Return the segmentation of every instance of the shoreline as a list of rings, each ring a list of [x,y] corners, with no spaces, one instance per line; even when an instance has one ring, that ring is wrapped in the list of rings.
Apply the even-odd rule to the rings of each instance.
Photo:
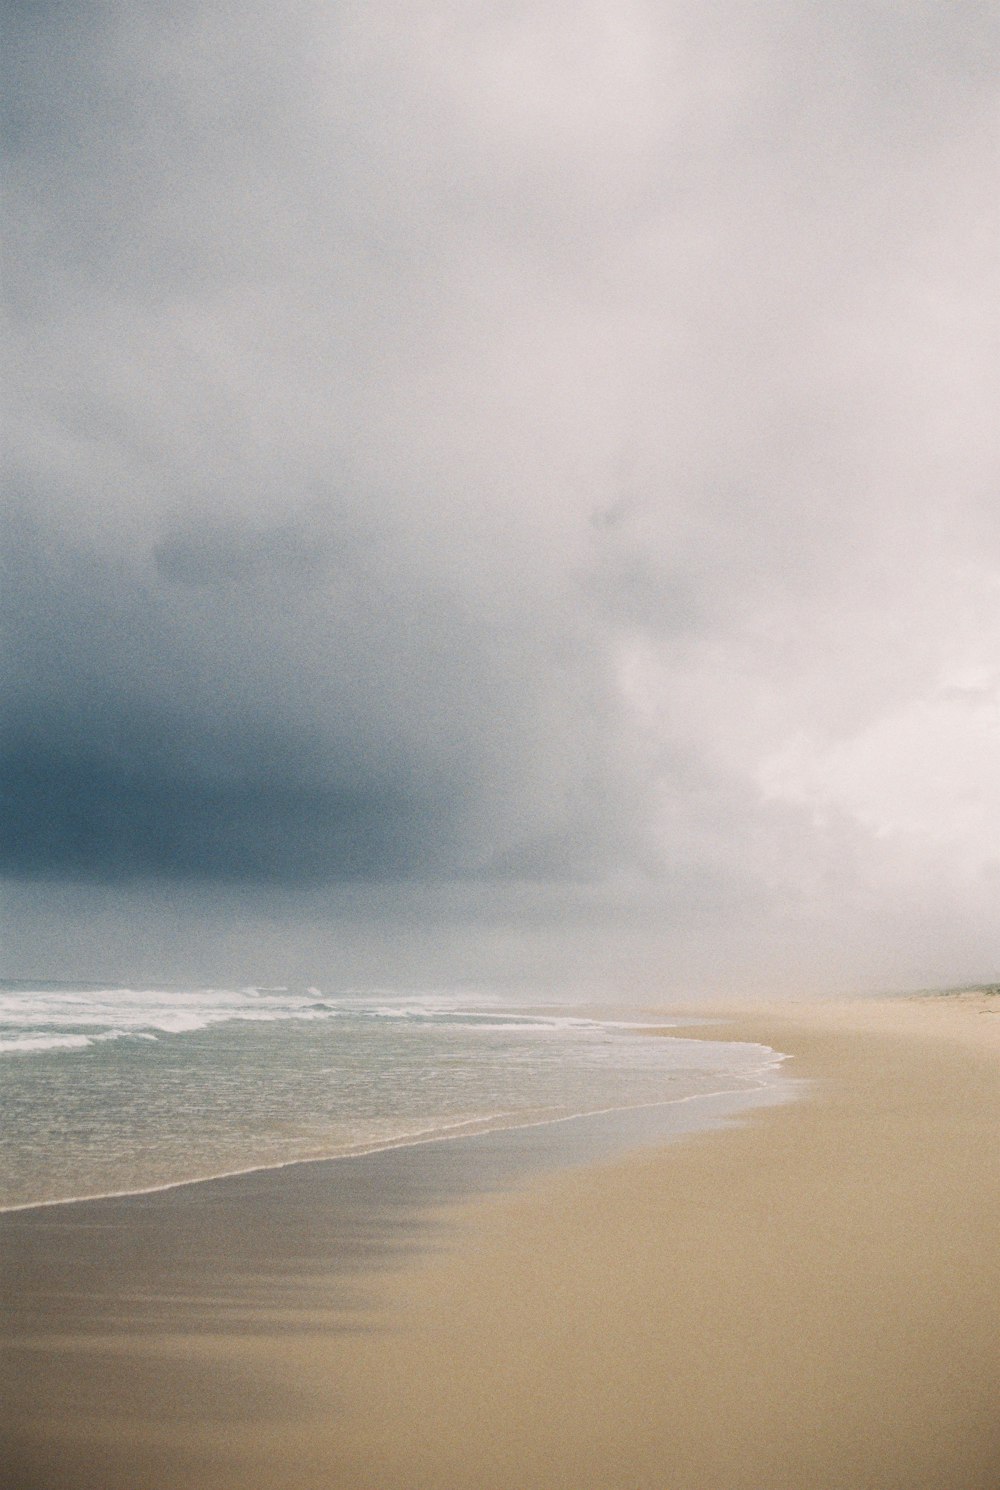
[[[406,1149],[384,1154],[367,1232],[356,1211],[340,1268],[311,1228],[324,1213],[304,1175],[246,1185],[259,1226],[253,1256],[268,1261],[231,1300],[218,1292],[242,1238],[223,1227],[200,1304],[182,1267],[189,1234],[170,1227],[218,1222],[210,1182],[192,1205],[132,1205],[145,1230],[106,1237],[120,1250],[88,1284],[121,1286],[122,1257],[133,1289],[169,1254],[176,1269],[128,1322],[122,1306],[90,1317],[63,1275],[34,1280],[51,1309],[47,1325],[11,1366],[21,1415],[8,1464],[24,1465],[17,1489],[148,1487],[152,1490],[300,1490],[323,1483],[350,1490],[708,1490],[999,1490],[1000,1436],[993,1399],[1000,1374],[1000,1162],[994,1137],[1000,1092],[1000,1004],[948,998],[694,1009],[692,1037],[761,1040],[791,1054],[810,1086],[806,1099],[759,1107],[735,1124],[533,1177],[519,1188],[483,1186],[472,1199],[450,1167],[463,1142],[423,1145],[422,1164],[405,1164]],[[270,1256],[268,1226],[280,1224],[303,1248],[299,1256]],[[63,1239],[72,1250],[89,1232],[81,1209]]]
[[[757,1088],[731,1088],[695,1093],[658,1102],[649,1102],[575,1112],[518,1122],[493,1122],[490,1118],[472,1119],[468,1122],[426,1131],[371,1146],[334,1153],[260,1164],[133,1189],[25,1202],[12,1205],[0,1205],[0,1216],[53,1208],[92,1204],[104,1201],[126,1201],[184,1189],[192,1189],[250,1176],[273,1174],[292,1168],[336,1164],[389,1152],[422,1148],[427,1145],[452,1142],[485,1134],[513,1133],[623,1114],[648,1113],[691,1103],[709,1104],[729,1098],[755,1098],[768,1089],[767,1083]],[[791,1099],[786,1096],[775,1097],[776,1103]],[[669,1135],[660,1141],[670,1142]]]
[[[760,1051],[768,1057],[762,1066],[759,1086],[720,1089],[649,1102],[530,1117],[520,1121],[518,1113],[499,1113],[470,1118],[451,1124],[444,1122],[390,1139],[333,1152],[265,1162],[128,1189],[102,1191],[89,1194],[31,1200],[9,1204],[0,1203],[0,1217],[35,1210],[94,1203],[109,1200],[127,1200],[260,1174],[275,1173],[299,1166],[334,1164],[390,1151],[417,1148],[427,1144],[449,1142],[486,1133],[512,1132],[622,1113],[658,1110],[686,1103],[757,1094],[781,1083],[780,1073],[769,1083],[767,1073],[779,1073],[787,1055],[763,1044]],[[680,1021],[685,1033],[675,1037],[673,1025],[635,1025],[636,1031],[663,1038],[698,1039],[712,1040],[710,1032],[694,1034]],[[787,1100],[779,1094],[774,1101]],[[753,1045],[758,1042],[736,1042]]]

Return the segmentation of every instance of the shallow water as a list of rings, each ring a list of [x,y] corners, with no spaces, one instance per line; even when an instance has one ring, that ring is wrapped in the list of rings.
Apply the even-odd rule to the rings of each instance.
[[[553,1008],[515,1007],[488,992],[342,991],[307,989],[112,988],[9,983],[0,987],[0,1098],[4,1116],[0,1171],[0,1207],[137,1191],[228,1173],[372,1150],[433,1136],[529,1124],[612,1109],[641,1108],[714,1093],[765,1091],[779,1082],[779,1055],[763,1046],[671,1037],[651,1039],[643,1026]]]

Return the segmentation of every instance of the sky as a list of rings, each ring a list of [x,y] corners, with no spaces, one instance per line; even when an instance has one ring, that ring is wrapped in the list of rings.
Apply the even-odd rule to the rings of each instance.
[[[19,2],[5,8],[8,380],[3,581],[3,967],[8,976],[483,983],[620,992],[846,991],[992,980],[1000,976],[1000,396],[997,9],[991,0],[839,0],[837,6],[737,0],[379,0]]]

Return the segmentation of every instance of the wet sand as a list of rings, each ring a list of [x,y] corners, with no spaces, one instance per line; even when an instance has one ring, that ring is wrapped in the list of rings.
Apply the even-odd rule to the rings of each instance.
[[[339,1207],[317,1192],[322,1166],[304,1166],[145,1198],[0,1217],[11,1344],[1,1388],[7,1440],[0,1454],[12,1490],[240,1489],[283,1490],[494,1490],[997,1490],[1000,1485],[1000,999],[967,997],[729,1010],[705,1036],[761,1040],[794,1055],[793,1074],[811,1083],[804,1100],[754,1111],[743,1124],[550,1171],[551,1154],[537,1156],[536,1177],[512,1192],[508,1185],[526,1166],[498,1137],[480,1148],[440,1143],[339,1174]]]

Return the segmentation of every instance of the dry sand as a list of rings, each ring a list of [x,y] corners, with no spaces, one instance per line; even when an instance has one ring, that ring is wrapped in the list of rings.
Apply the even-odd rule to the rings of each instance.
[[[756,1112],[744,1125],[532,1182],[525,1190],[450,1207],[438,1244],[365,1281],[372,1309],[352,1325],[336,1307],[279,1322],[270,1279],[247,1304],[243,1329],[161,1325],[143,1334],[44,1333],[16,1356],[20,1399],[11,1483],[18,1490],[137,1487],[154,1490],[624,1490],[999,1490],[1000,1466],[1000,1000],[966,996],[732,1010],[705,1035],[761,1039],[795,1056],[793,1071],[813,1084],[805,1100]],[[114,1385],[102,1396],[94,1362]]]

